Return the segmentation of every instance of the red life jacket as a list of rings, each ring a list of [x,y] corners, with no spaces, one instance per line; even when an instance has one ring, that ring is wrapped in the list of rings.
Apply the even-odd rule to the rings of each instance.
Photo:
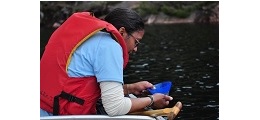
[[[125,68],[128,62],[128,53],[127,49],[126,44],[123,38],[116,28],[111,24],[94,17],[88,12],[79,12],[75,13],[71,16],[58,28],[55,31],[51,36],[45,48],[45,51],[41,59],[40,64],[40,107],[48,112],[53,113],[64,115],[73,115],[92,114],[96,114],[96,103],[100,96],[100,89],[95,76],[91,77],[83,77],[79,78],[73,77],[69,77],[67,73],[68,66],[70,62],[72,55],[77,48],[85,41],[90,37],[104,28],[108,32],[112,33],[113,36],[116,40],[121,46],[123,50],[123,56],[124,62],[123,67]]]

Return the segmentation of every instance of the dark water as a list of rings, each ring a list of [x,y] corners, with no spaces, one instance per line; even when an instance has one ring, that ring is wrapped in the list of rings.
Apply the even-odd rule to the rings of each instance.
[[[181,101],[183,103],[183,107],[176,119],[179,120],[214,120],[219,119],[219,24],[212,25],[206,24],[175,24],[173,25],[158,25],[146,26],[146,32],[144,37],[141,41],[143,44],[138,48],[138,52],[130,56],[130,60],[128,66],[124,72],[125,83],[130,83],[142,80],[147,80],[154,84],[159,82],[168,80],[172,81],[173,85],[171,89],[170,94],[174,99],[169,106],[174,105],[177,101]],[[41,55],[45,44],[53,30],[49,29],[41,29]]]

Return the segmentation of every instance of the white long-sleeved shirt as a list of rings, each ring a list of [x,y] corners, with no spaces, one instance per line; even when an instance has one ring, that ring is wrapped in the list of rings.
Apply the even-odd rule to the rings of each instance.
[[[118,82],[100,82],[101,93],[101,97],[103,105],[105,109],[105,110],[109,116],[123,115],[128,113],[130,111],[132,104],[130,98],[126,97],[124,97],[124,93],[122,84]]]

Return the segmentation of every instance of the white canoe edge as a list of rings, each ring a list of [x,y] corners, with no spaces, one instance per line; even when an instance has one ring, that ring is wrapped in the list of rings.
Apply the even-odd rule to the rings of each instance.
[[[149,116],[134,115],[130,115],[116,116],[112,117],[105,115],[64,115],[62,116],[50,116],[40,117],[40,120],[155,120],[157,119]]]

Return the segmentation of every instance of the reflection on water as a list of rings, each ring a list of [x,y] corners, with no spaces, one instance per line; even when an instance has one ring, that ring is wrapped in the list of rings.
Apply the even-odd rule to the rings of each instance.
[[[131,55],[128,65],[124,72],[125,83],[130,83],[142,80],[147,80],[154,84],[163,81],[169,80],[173,83],[170,94],[174,99],[170,104],[170,106],[174,105],[177,101],[181,101],[183,103],[183,107],[180,113],[178,114],[177,119],[190,120],[196,119],[201,120],[210,120],[219,119],[219,28],[218,24],[214,25],[178,24],[172,25],[158,25],[146,26],[146,32],[142,41],[141,39],[142,44],[138,47],[138,52]],[[41,29],[41,55],[45,44],[53,30],[47,29]]]

